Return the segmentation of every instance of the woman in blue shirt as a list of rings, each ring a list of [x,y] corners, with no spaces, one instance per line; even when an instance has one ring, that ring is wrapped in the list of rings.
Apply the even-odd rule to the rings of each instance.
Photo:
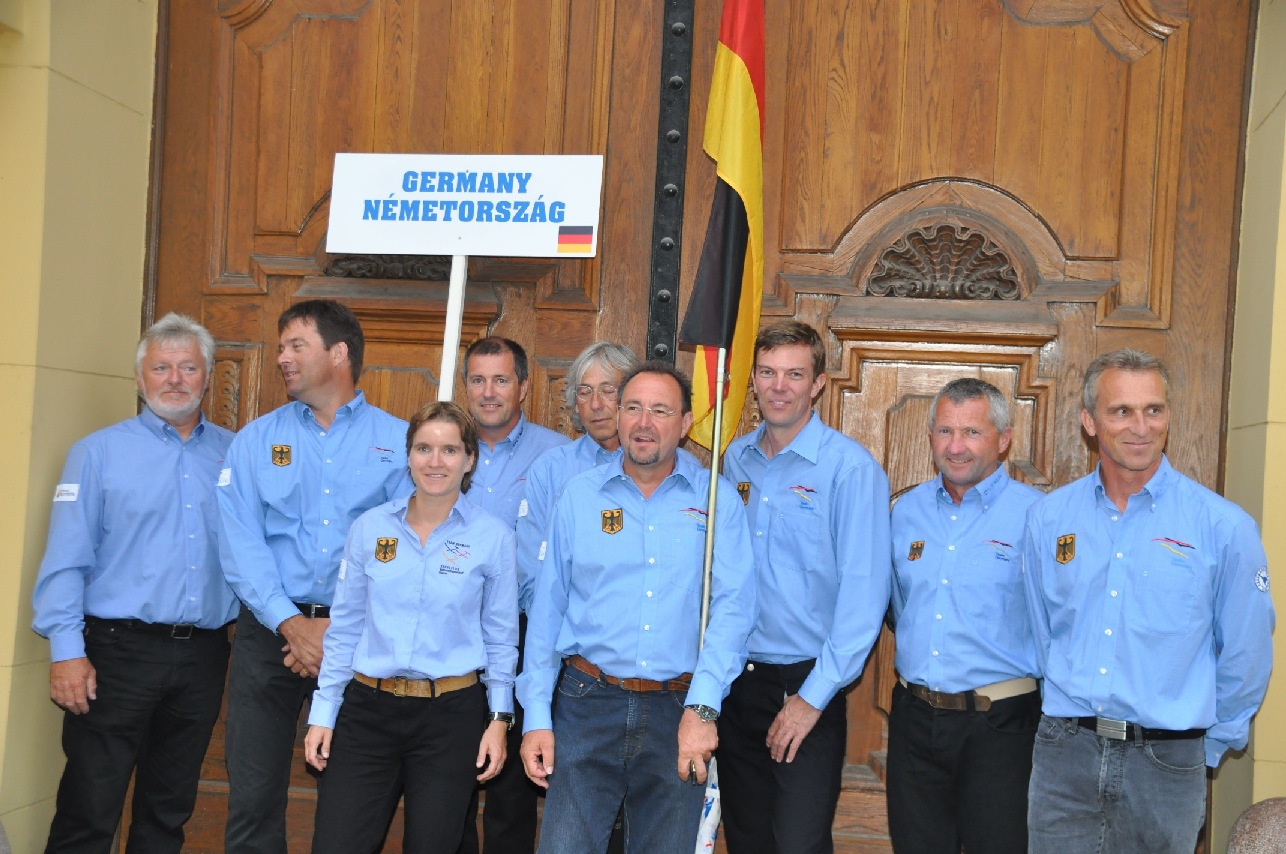
[[[513,530],[471,503],[464,494],[478,456],[478,432],[471,417],[451,402],[425,404],[410,420],[407,436],[408,464],[416,493],[369,510],[352,525],[341,565],[305,742],[306,760],[321,772],[313,854],[349,854],[379,850],[400,797],[405,797],[405,852],[456,852],[474,785],[494,777],[506,760],[505,733],[512,721],[514,672],[517,658],[517,593]]]

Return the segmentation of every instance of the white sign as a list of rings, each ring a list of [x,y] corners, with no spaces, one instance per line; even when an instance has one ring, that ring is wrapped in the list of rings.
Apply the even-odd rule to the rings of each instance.
[[[330,253],[477,255],[520,257],[591,257],[596,255],[603,162],[601,155],[518,156],[514,155],[338,154],[335,159],[327,247]]]

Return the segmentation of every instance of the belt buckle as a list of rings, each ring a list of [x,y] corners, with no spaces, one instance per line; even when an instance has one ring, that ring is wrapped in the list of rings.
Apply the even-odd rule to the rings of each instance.
[[[175,639],[186,640],[192,637],[194,626],[190,624],[180,624],[171,626],[170,635],[171,639]]]
[[[1127,740],[1128,723],[1124,721],[1100,718],[1096,718],[1096,722],[1095,733],[1101,737],[1114,740],[1123,741]]]
[[[407,697],[407,677],[403,676],[399,676],[392,679],[392,694],[397,697]]]

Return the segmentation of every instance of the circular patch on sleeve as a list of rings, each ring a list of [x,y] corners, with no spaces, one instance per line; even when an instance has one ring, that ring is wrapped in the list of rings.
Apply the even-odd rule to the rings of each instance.
[[[1269,576],[1266,566],[1258,570],[1255,577],[1255,584],[1258,589],[1263,592],[1268,592],[1270,588],[1270,583]]]

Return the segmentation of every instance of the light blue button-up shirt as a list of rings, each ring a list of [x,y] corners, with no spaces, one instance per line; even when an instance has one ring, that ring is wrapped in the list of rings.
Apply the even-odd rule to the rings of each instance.
[[[167,624],[191,624],[208,629],[222,627],[236,616],[236,599],[220,572],[216,539],[217,511],[214,488],[234,434],[201,418],[185,442],[173,427],[146,408],[140,415],[93,433],[72,446],[54,494],[46,552],[38,573],[34,595],[34,630],[50,640],[52,662],[84,657],[84,615]]]
[[[748,643],[750,660],[781,664],[817,659],[798,695],[815,708],[823,709],[840,689],[857,678],[879,632],[888,603],[889,491],[887,475],[864,447],[823,424],[815,411],[791,443],[769,460],[759,446],[766,425],[732,443],[724,457],[727,477],[750,488],[746,500],[759,592],[759,617]]]
[[[1054,717],[1100,716],[1173,731],[1204,727],[1207,765],[1217,766],[1224,751],[1246,745],[1250,720],[1263,699],[1272,663],[1271,633],[1275,622],[1265,553],[1254,521],[1239,507],[1177,472],[1164,457],[1157,471],[1121,514],[1105,494],[1098,470],[1042,498],[1030,509],[1023,555],[1028,597],[1038,654],[1044,673],[1043,712]]]
[[[622,457],[572,478],[555,504],[544,563],[539,572],[528,622],[525,665],[518,681],[519,700],[526,712],[524,730],[552,729],[551,702],[562,659],[578,653],[613,677],[667,680],[688,672],[694,675],[685,702],[718,708],[745,660],[745,642],[756,617],[755,578],[743,507],[731,484],[719,478],[710,613],[704,647],[698,648],[709,472],[687,455],[678,455],[675,468],[648,500],[622,469]]]
[[[300,614],[294,602],[330,605],[334,594],[335,580],[348,528],[365,510],[413,492],[405,455],[407,423],[367,403],[360,390],[352,401],[339,408],[329,429],[323,429],[308,406],[295,400],[245,426],[232,443],[218,493],[220,515],[219,546],[224,573],[235,592],[263,625],[274,630],[287,618]]]
[[[1039,676],[1026,602],[1021,559],[1023,534],[1028,507],[1043,494],[1032,486],[1012,480],[1002,466],[968,491],[957,506],[939,478],[918,485],[899,499],[892,512],[894,581],[891,599],[896,628],[896,668],[904,679],[938,691],[961,692],[1013,678]]]
[[[325,654],[309,716],[309,724],[333,728],[346,686],[355,672],[377,678],[435,679],[467,674],[485,668],[483,676],[491,712],[512,712],[514,675],[517,659],[517,585],[514,561],[514,534],[507,526],[460,495],[446,520],[431,533],[424,546],[406,520],[408,498],[400,498],[364,513],[351,527],[337,584],[330,625],[324,638]]]
[[[528,421],[523,414],[506,438],[497,443],[493,450],[484,442],[479,442],[479,458],[474,469],[468,494],[473,503],[505,522],[512,530],[525,510],[522,506],[529,470],[536,459],[551,448],[567,444],[571,441],[564,435]]]
[[[525,493],[519,511],[516,525],[519,587],[519,606],[525,613],[530,607],[537,573],[548,530],[549,519],[555,501],[568,481],[577,474],[608,462],[621,453],[618,448],[615,452],[606,450],[588,434],[584,434],[575,441],[548,449],[532,463],[527,473]]]

